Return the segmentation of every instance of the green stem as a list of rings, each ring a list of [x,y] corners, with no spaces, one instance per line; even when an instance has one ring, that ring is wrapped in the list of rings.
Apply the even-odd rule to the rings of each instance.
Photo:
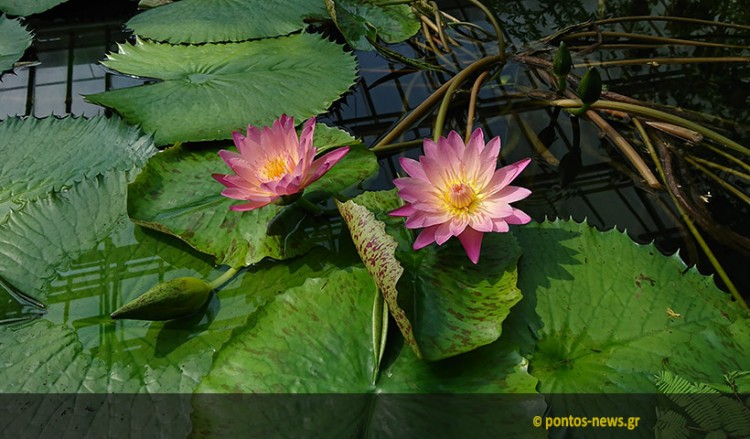
[[[599,67],[623,66],[636,65],[644,65],[649,64],[654,66],[664,64],[684,64],[707,63],[732,62],[741,62],[745,63],[750,62],[750,57],[730,56],[725,57],[672,57],[650,58],[641,58],[621,60],[603,61],[587,61],[580,63],[574,64],[572,68],[590,67],[594,66]]]
[[[295,201],[295,204],[301,207],[314,215],[318,215],[324,212],[322,208],[314,204],[308,200],[303,196]]]
[[[469,2],[482,11],[487,17],[493,27],[495,31],[497,40],[498,42],[499,56],[501,56],[501,62],[504,63],[506,58],[505,53],[505,46],[504,37],[501,26],[494,15],[484,4],[477,0],[469,0]]]
[[[588,31],[584,32],[578,32],[565,35],[564,39],[572,39],[582,37],[598,37],[600,34],[602,38],[607,37],[653,42],[668,45],[680,45],[700,47],[712,47],[738,49],[748,49],[750,46],[722,44],[673,38],[622,32],[611,32],[605,31],[601,32]]]
[[[491,64],[498,62],[503,62],[504,58],[504,54],[485,57],[476,61],[464,69],[451,79],[450,84],[444,96],[436,118],[433,133],[433,137],[434,141],[438,141],[439,137],[441,136],[448,109],[453,95],[460,85],[472,74],[477,70]]]
[[[380,145],[377,150],[373,149],[377,157],[383,157],[392,155],[400,152],[420,145],[423,143],[423,139],[418,139],[409,141],[390,144],[384,145]]]
[[[648,149],[652,159],[659,173],[667,188],[667,192],[672,200],[686,225],[718,274],[740,306],[746,310],[750,309],[745,301],[730,279],[702,236],[688,216],[673,193],[669,190],[669,186],[666,182],[666,176],[663,167],[654,147],[644,127],[637,119],[633,119],[633,122]]]
[[[707,176],[716,182],[726,190],[736,196],[744,202],[750,206],[750,197],[749,197],[735,187],[725,181],[692,158],[690,157],[685,157],[686,161],[695,167],[702,172]]]
[[[703,165],[719,170],[723,172],[728,173],[747,181],[750,182],[750,175],[717,163],[694,156],[689,155],[684,158],[689,161],[691,160]]]
[[[231,267],[221,275],[212,281],[206,283],[211,287],[212,290],[219,288],[236,275],[240,268],[235,267]]]
[[[606,109],[623,111],[637,115],[660,120],[679,125],[697,132],[710,139],[722,144],[731,149],[741,153],[746,156],[750,156],[750,150],[734,141],[716,132],[701,125],[678,116],[662,111],[638,105],[628,103],[612,101],[604,101],[600,100],[590,105],[592,109]],[[581,101],[570,99],[559,99],[561,100],[546,101],[547,105],[567,108],[577,108],[582,106]]]

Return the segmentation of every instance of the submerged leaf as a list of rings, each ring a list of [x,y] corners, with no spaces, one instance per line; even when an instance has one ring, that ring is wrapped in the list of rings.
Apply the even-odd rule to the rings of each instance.
[[[109,55],[105,65],[126,74],[159,79],[163,82],[90,95],[86,97],[90,102],[116,109],[128,122],[141,125],[146,132],[154,133],[157,144],[163,145],[181,141],[229,139],[233,130],[244,130],[248,125],[265,126],[284,113],[300,121],[327,110],[331,103],[351,87],[356,79],[356,62],[352,55],[344,52],[342,47],[317,35],[304,34],[240,43],[182,46],[138,41],[135,46],[120,45],[120,53]]]
[[[304,28],[306,18],[325,16],[325,10],[321,1],[311,0],[286,0],[281,8],[278,3],[265,0],[181,0],[137,15],[126,23],[126,27],[130,28],[138,35],[146,38],[173,43],[196,43],[238,41],[286,35]]]
[[[31,45],[32,39],[32,35],[25,28],[19,20],[9,19],[4,16],[0,16],[0,74],[5,71],[12,69],[15,62],[19,60],[27,48]],[[0,2],[0,11],[2,7]]]

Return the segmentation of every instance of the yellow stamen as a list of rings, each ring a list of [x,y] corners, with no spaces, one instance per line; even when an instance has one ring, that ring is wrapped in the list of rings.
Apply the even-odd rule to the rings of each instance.
[[[445,195],[445,200],[449,210],[454,216],[458,216],[466,214],[471,214],[475,209],[478,204],[479,199],[472,187],[470,185],[460,182],[458,182],[450,185]]]
[[[281,157],[276,157],[269,160],[260,168],[259,173],[262,178],[268,181],[271,181],[279,179],[282,176],[288,173],[287,165],[286,160]]]

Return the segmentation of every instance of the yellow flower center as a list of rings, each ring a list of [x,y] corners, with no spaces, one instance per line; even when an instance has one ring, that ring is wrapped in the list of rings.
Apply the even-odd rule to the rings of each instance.
[[[276,157],[269,160],[263,165],[259,171],[260,175],[267,181],[277,180],[281,177],[289,172],[287,168],[287,163],[285,159],[281,157]]]
[[[458,216],[466,214],[471,214],[475,209],[478,204],[479,198],[471,186],[464,183],[460,182],[451,184],[445,196],[445,200],[451,213],[455,216]]]

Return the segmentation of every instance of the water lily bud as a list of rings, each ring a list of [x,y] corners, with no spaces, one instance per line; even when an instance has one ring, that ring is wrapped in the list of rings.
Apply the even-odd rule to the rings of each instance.
[[[127,319],[159,321],[164,320],[169,320],[186,316],[198,311],[207,301],[212,290],[211,286],[199,279],[191,277],[181,277],[159,284],[134,300],[126,304],[111,314],[111,319]]]
[[[572,59],[569,51],[564,41],[561,41],[553,62],[553,72],[555,76],[560,77],[565,77],[570,72],[572,65]]]
[[[602,86],[601,76],[596,68],[590,68],[584,75],[578,87],[578,93],[581,99],[584,104],[591,104],[595,102],[600,98]]]

